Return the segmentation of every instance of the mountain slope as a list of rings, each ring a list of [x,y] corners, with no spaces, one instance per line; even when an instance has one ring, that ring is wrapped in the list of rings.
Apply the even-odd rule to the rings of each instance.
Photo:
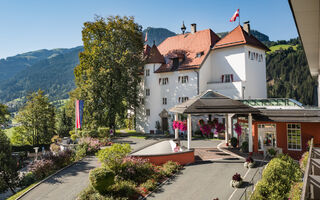
[[[7,59],[0,59],[0,81],[2,81],[10,78],[30,66],[42,60],[53,57],[57,55],[68,53],[71,49],[53,49],[51,50],[43,49],[41,50],[33,51],[6,58]]]
[[[83,47],[77,47],[68,50],[67,53],[57,55],[40,61],[32,65],[21,71],[9,79],[0,83],[0,98],[1,102],[7,102],[17,98],[20,98],[25,96],[29,93],[40,89],[44,90],[46,94],[48,94],[50,99],[53,100],[68,98],[68,92],[75,88],[73,70],[75,66],[79,63],[78,55],[81,50],[82,52]]]
[[[167,30],[169,29],[161,28],[155,28],[149,27],[143,31],[143,38],[145,38],[146,33],[148,33],[147,36],[148,41],[144,44],[149,44],[147,45],[151,46],[153,45],[153,41],[155,41],[155,44],[158,45],[167,38],[176,35],[174,32]]]

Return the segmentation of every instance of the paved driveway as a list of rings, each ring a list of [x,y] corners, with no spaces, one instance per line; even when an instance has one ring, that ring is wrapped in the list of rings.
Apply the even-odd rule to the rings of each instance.
[[[224,161],[210,161],[192,165],[186,166],[184,170],[172,180],[162,186],[159,191],[157,191],[146,199],[163,200],[211,200],[215,198],[219,198],[219,200],[228,200],[230,196],[235,190],[229,185],[232,177],[235,173],[240,173],[243,177],[247,171],[243,166],[243,161]]]
[[[82,190],[87,187],[89,183],[88,179],[90,170],[101,165],[93,155],[92,157],[88,157],[72,166],[62,171],[50,178],[28,193],[20,199],[27,200],[71,200],[75,199]],[[150,139],[146,140],[142,139],[127,137],[129,138],[121,138],[116,140],[116,142],[129,143],[134,151],[135,150],[149,144],[154,143],[157,139]]]

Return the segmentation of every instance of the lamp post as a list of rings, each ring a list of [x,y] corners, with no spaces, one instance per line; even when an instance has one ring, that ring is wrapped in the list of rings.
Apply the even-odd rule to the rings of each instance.
[[[38,153],[39,147],[34,147],[33,149],[35,150],[36,156],[35,160],[38,160]]]

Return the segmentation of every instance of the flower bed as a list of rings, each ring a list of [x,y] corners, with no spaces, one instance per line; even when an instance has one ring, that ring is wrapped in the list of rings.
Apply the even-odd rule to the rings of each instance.
[[[99,197],[99,199],[115,199],[119,198],[136,199],[140,196],[146,196],[149,192],[154,190],[159,184],[178,171],[182,167],[177,163],[170,161],[160,166],[152,164],[148,160],[134,157],[127,157],[131,149],[128,144],[120,145],[122,144],[114,144],[109,148],[99,151],[98,156],[99,160],[103,163],[102,167],[95,169],[90,172],[90,186],[79,194],[79,199],[91,199]]]

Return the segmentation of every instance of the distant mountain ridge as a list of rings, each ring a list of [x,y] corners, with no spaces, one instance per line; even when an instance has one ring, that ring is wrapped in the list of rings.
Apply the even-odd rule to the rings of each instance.
[[[52,101],[68,98],[68,92],[75,88],[73,69],[79,62],[78,54],[83,50],[82,46],[66,49],[39,50],[25,53],[3,59],[0,60],[0,103],[7,103],[14,111],[18,109],[15,101],[24,97],[31,92],[32,92],[42,88]],[[175,33],[164,28],[153,28],[149,27],[143,31],[143,38],[148,31],[148,39],[147,44],[152,46],[154,40],[156,45],[158,45],[168,37],[176,35]],[[255,30],[252,30],[252,34],[267,45],[278,44],[270,41],[268,36]],[[273,72],[278,67],[275,65],[269,69],[267,64],[267,74],[274,74]],[[228,32],[216,33],[223,38]],[[278,58],[277,56],[269,56],[268,59],[273,59]],[[279,79],[275,79],[275,84],[276,86]],[[287,93],[282,97],[289,97]],[[302,101],[305,103],[310,103],[310,99],[309,101]],[[270,64],[275,62],[268,60]],[[274,92],[268,94],[274,96]],[[309,79],[307,83],[311,83]],[[303,98],[307,100],[311,98]]]

